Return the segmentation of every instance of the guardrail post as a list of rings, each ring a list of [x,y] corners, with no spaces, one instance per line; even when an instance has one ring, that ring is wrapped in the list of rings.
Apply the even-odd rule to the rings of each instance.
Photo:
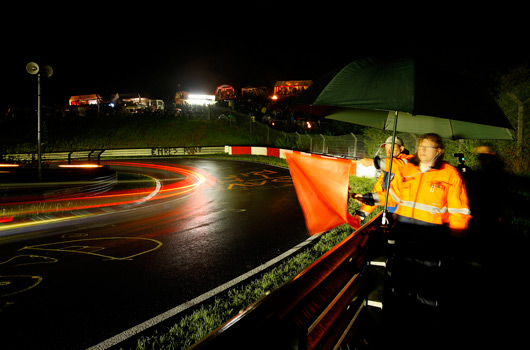
[[[100,165],[100,160],[101,154],[105,152],[105,150],[100,150],[102,151],[98,153],[97,158],[97,164]]]
[[[95,150],[93,150],[89,152],[88,157],[88,162],[89,164],[91,160],[91,156],[93,152],[94,154]]]

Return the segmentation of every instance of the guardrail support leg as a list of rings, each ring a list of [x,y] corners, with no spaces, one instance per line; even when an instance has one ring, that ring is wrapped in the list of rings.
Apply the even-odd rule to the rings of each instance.
[[[88,163],[92,162],[91,161],[91,155],[96,151],[93,150],[89,152],[88,157]]]
[[[97,158],[97,164],[100,165],[100,160],[101,154],[105,152],[105,150],[100,150],[102,151],[98,153]]]

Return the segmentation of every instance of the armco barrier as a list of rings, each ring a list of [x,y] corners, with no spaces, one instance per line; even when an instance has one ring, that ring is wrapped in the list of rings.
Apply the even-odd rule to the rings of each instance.
[[[195,350],[226,349],[322,349],[355,348],[364,333],[377,330],[378,324],[373,316],[381,310],[375,311],[368,299],[375,285],[366,272],[371,254],[368,247],[378,240],[380,213],[294,278],[245,310],[191,348]]]
[[[64,161],[81,160],[91,162],[99,162],[103,158],[137,157],[141,158],[150,157],[161,157],[195,155],[203,155],[225,153],[232,155],[256,155],[276,157],[285,159],[285,154],[291,152],[301,152],[292,150],[270,147],[248,146],[224,146],[202,147],[165,147],[134,149],[83,150],[85,151],[59,152],[46,152],[41,155],[42,161]],[[375,167],[366,167],[361,164],[359,160],[353,159],[350,175],[370,177],[376,177]],[[35,153],[21,153],[5,155],[8,160],[21,161],[33,161],[37,158]],[[315,157],[333,157],[333,156],[305,153]]]
[[[102,158],[138,157],[142,158],[147,157],[163,157],[172,156],[195,155],[202,155],[224,153],[225,146],[203,147],[198,146],[196,147],[164,147],[133,149],[127,149],[89,150],[65,152],[46,152],[41,155],[42,161],[64,161],[81,160],[91,162],[98,161]],[[35,152],[31,153],[26,153],[10,154],[6,155],[6,160],[21,161],[33,161],[37,158]]]
[[[232,155],[255,155],[270,156],[277,157],[285,159],[285,154],[290,152],[305,153],[298,151],[283,149],[267,147],[247,146],[225,146],[225,153]],[[376,177],[376,172],[374,166],[366,167],[361,164],[359,160],[351,159],[352,165],[350,172],[351,175],[359,176],[372,177]],[[329,158],[333,156],[315,154],[313,153],[306,153],[314,157],[325,157]]]

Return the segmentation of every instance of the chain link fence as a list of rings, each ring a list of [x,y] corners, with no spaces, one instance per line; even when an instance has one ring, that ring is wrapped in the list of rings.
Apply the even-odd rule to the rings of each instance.
[[[372,157],[381,152],[380,146],[392,132],[368,128],[361,134],[349,134],[338,136],[293,132],[295,133],[284,132],[261,122],[254,121],[250,115],[226,109],[221,111],[217,110],[213,114],[225,113],[233,116],[233,121],[240,127],[247,127],[255,139],[263,145],[303,151],[355,158]],[[508,95],[498,102],[515,130],[514,140],[444,140],[445,146],[445,160],[455,166],[459,164],[459,158],[454,155],[462,152],[465,156],[466,164],[472,168],[479,166],[475,151],[476,147],[483,145],[490,146],[499,156],[506,166],[506,170],[513,173],[526,174],[530,173],[530,99],[522,101]],[[409,153],[414,154],[416,150],[417,135],[409,133],[397,133],[402,138]]]
[[[254,146],[261,145],[303,151],[320,154],[326,154],[351,158],[372,158],[381,151],[381,145],[391,133],[374,129],[372,133],[360,134],[351,133],[338,136],[311,133],[289,132],[281,131],[270,125],[255,120],[252,116],[229,109],[223,109],[218,108],[210,110],[210,119],[224,119],[234,124],[234,127],[245,128],[249,131],[253,139],[257,142]],[[415,134],[403,133],[398,133],[398,136],[402,138],[406,146],[407,150],[411,153],[415,152],[416,138]],[[278,123],[289,123],[289,121],[275,121]]]
[[[211,111],[211,117],[218,119],[225,119],[242,129],[246,127],[256,142],[255,146],[261,145],[316,153],[327,154],[355,158],[370,157],[370,152],[366,147],[365,136],[353,133],[339,136],[293,132],[284,132],[264,123],[255,120],[252,116],[227,109],[215,109]]]

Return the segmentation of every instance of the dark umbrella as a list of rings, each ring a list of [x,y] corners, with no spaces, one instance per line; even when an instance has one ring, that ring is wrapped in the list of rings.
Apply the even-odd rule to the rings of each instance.
[[[445,66],[420,60],[406,59],[387,61],[380,61],[369,59],[359,59],[329,74],[316,82],[297,99],[292,106],[295,109],[307,111],[318,116],[393,131],[394,139],[397,131],[423,134],[433,132],[445,138],[456,139],[513,139],[513,128],[493,97],[473,83],[462,74]]]
[[[399,115],[395,131],[417,133],[435,132],[444,138],[457,139],[513,139],[513,128],[491,95],[487,93],[455,70],[445,66],[414,59],[406,59],[382,62],[369,59],[362,59],[353,62],[340,69],[330,73],[315,83],[294,102],[292,108],[305,110],[318,116],[392,131],[397,111]]]

